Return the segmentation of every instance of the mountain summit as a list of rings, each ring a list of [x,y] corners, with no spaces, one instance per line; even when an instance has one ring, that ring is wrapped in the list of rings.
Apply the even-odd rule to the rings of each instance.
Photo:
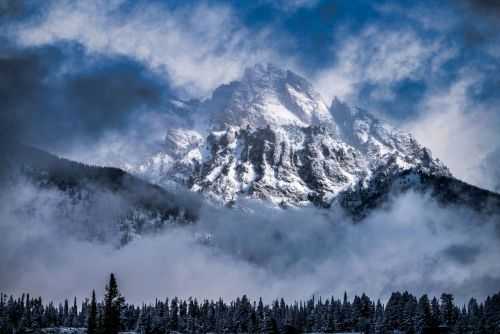
[[[214,124],[218,124],[223,128],[230,126],[243,127],[250,126],[256,128],[264,128],[268,126],[275,126],[294,125],[303,127],[322,122],[330,122],[332,118],[327,106],[322,100],[320,95],[314,91],[311,85],[304,79],[290,71],[283,70],[272,64],[266,65],[258,64],[253,67],[247,68],[241,81],[235,81],[227,85],[221,85],[214,92],[211,99],[204,104],[205,113],[209,114]]]
[[[245,70],[242,80],[219,86],[213,93],[211,98],[190,108],[186,113],[190,119],[182,126],[168,126],[163,147],[141,165],[133,167],[132,171],[155,183],[167,186],[181,185],[220,203],[228,203],[243,197],[263,199],[278,205],[289,206],[312,204],[327,206],[337,203],[353,211],[367,206],[389,193],[389,188],[406,189],[410,187],[420,187],[430,179],[451,178],[451,173],[439,159],[433,158],[430,150],[422,146],[410,135],[378,119],[361,109],[336,99],[328,106],[308,81],[294,73],[281,69],[271,64],[265,65],[259,64]]]

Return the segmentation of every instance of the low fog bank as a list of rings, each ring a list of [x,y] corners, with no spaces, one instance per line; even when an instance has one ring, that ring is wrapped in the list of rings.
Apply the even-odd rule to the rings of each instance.
[[[312,294],[328,297],[332,294],[340,298],[345,289],[349,295],[365,293],[374,298],[386,299],[393,290],[408,290],[417,295],[425,293],[438,296],[443,292],[453,293],[459,304],[471,297],[482,298],[500,289],[500,217],[485,217],[463,208],[442,208],[427,196],[410,193],[392,200],[390,206],[373,213],[362,222],[354,224],[340,214],[330,210],[311,208],[281,210],[267,206],[261,202],[245,201],[239,204],[240,209],[205,207],[201,209],[201,220],[195,225],[172,227],[155,236],[137,237],[124,247],[116,248],[110,243],[88,241],[79,225],[85,221],[61,219],[59,204],[53,205],[60,193],[51,189],[39,190],[24,184],[0,193],[0,233],[3,237],[0,246],[0,292],[16,294],[27,292],[57,301],[74,296],[85,298],[93,288],[102,296],[107,277],[111,271],[117,275],[120,287],[127,300],[136,303],[172,296],[206,298],[233,298],[246,294],[253,299],[263,296],[266,301],[281,297],[288,300],[309,298]],[[78,212],[63,210],[65,214],[78,216]],[[111,228],[106,228],[107,233],[117,233]]]

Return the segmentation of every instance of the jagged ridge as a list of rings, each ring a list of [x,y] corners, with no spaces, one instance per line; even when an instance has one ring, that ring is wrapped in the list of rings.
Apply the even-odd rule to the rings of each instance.
[[[364,204],[346,200],[355,197],[362,198],[361,193],[370,193],[380,172],[384,171],[386,178],[394,178],[410,170],[425,175],[451,177],[451,173],[441,161],[432,157],[430,150],[419,145],[412,136],[372,116],[367,112],[343,102],[336,98],[329,108],[323,101],[320,94],[314,91],[310,83],[293,72],[283,70],[271,64],[259,65],[246,69],[242,79],[217,88],[210,99],[190,107],[186,112],[190,119],[184,126],[167,128],[165,144],[153,157],[139,166],[133,167],[132,171],[156,183],[167,186],[180,184],[218,202],[227,203],[245,196],[267,200],[279,205],[292,206],[310,203],[326,206],[336,203],[358,207]]]

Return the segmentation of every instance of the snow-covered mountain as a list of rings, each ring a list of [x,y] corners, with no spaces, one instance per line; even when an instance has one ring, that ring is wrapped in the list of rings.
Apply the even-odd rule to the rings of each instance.
[[[451,173],[439,159],[433,158],[430,150],[422,146],[410,135],[356,107],[335,98],[329,106],[305,79],[292,72],[281,69],[271,64],[265,65],[258,64],[246,70],[241,80],[219,86],[208,100],[195,104],[177,105],[184,108],[185,121],[165,128],[165,139],[162,147],[147,160],[129,170],[155,183],[166,186],[184,186],[217,202],[228,203],[242,197],[263,199],[278,205],[293,206],[311,203],[323,206],[339,203],[345,207],[354,209],[366,205],[366,199],[379,196],[381,186],[396,183],[401,187],[421,184],[424,176],[451,178]]]
[[[16,175],[28,180],[35,187],[34,196],[20,206],[29,217],[32,207],[43,207],[51,214],[47,221],[61,221],[64,228],[80,226],[83,237],[105,239],[110,235],[115,243],[125,244],[136,236],[154,232],[175,223],[185,224],[197,221],[201,203],[196,197],[169,190],[175,187],[187,188],[216,203],[230,204],[241,198],[256,198],[281,206],[340,206],[356,217],[362,217],[372,208],[377,208],[393,194],[410,189],[428,192],[444,203],[456,203],[479,209],[500,211],[500,196],[469,185],[453,178],[448,169],[425,148],[419,145],[413,137],[355,107],[336,99],[328,107],[309,83],[295,74],[270,65],[257,65],[246,70],[242,79],[217,88],[210,99],[203,102],[172,100],[164,118],[164,138],[150,157],[139,163],[119,166],[156,184],[152,185],[117,168],[96,167],[58,158],[40,150],[14,143],[3,143],[2,152],[9,153],[0,158],[0,181],[10,180],[12,191],[20,191]]]

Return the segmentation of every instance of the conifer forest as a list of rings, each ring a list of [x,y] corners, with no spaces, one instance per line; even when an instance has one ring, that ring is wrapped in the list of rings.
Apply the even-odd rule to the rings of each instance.
[[[17,297],[1,294],[0,307],[0,334],[23,333],[72,333],[104,334],[114,334],[126,332],[146,334],[179,333],[272,333],[276,334],[301,333],[454,333],[500,334],[500,291],[480,302],[473,298],[463,305],[457,305],[452,294],[444,293],[438,297],[423,295],[418,297],[408,292],[393,292],[386,303],[373,300],[365,294],[353,296],[352,301],[345,292],[341,298],[332,297],[325,299],[313,297],[309,300],[286,303],[283,298],[274,300],[269,304],[263,302],[261,297],[258,301],[252,301],[245,295],[232,301],[216,300],[198,300],[194,297],[183,300],[176,297],[156,300],[153,304],[130,305],[120,293],[115,276],[111,273],[103,301],[97,301],[94,292],[79,304],[76,298],[56,304],[52,302],[44,303],[41,297],[33,297],[27,294]]]

